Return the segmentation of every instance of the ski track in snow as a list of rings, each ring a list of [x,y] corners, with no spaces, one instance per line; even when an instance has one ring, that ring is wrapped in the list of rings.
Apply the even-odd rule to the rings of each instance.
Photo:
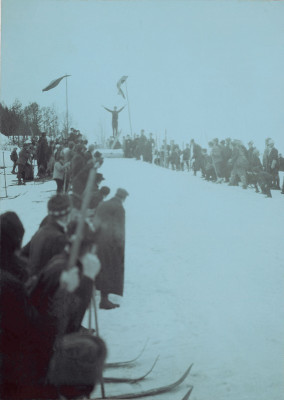
[[[107,178],[103,183],[111,188],[111,197],[119,186],[127,189],[130,194],[125,203],[126,223],[125,293],[123,298],[110,296],[122,306],[112,311],[98,310],[100,334],[106,341],[108,348],[108,361],[122,361],[136,357],[148,337],[149,342],[142,356],[132,368],[108,369],[104,375],[137,377],[148,369],[158,354],[160,358],[154,370],[145,380],[134,385],[124,384],[106,384],[105,389],[108,396],[123,393],[134,392],[170,383],[178,378],[190,363],[194,363],[191,374],[177,391],[157,396],[164,400],[181,399],[190,385],[195,385],[190,400],[217,400],[279,400],[284,398],[284,320],[283,316],[284,302],[284,260],[283,256],[284,196],[278,191],[272,191],[273,199],[267,199],[252,190],[213,184],[186,172],[176,172],[131,159],[106,159],[100,171]],[[56,182],[50,181],[42,185],[29,183],[25,186],[8,186],[8,195],[24,194],[14,199],[5,199],[0,202],[1,212],[15,210],[22,220],[26,230],[24,244],[30,239],[46,214],[48,200],[55,192]],[[1,169],[1,196],[5,195],[3,188],[3,169]],[[92,397],[101,397],[99,385]],[[83,324],[88,327],[88,312]],[[16,177],[7,175],[7,183]],[[7,166],[10,160],[6,154]]]

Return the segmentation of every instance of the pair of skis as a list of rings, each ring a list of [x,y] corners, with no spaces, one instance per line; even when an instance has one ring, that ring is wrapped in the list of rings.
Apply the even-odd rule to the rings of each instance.
[[[122,394],[109,397],[100,398],[92,399],[90,400],[100,400],[105,399],[109,400],[113,399],[134,399],[139,398],[159,395],[173,390],[179,386],[186,378],[189,374],[193,365],[192,363],[180,378],[174,382],[161,386],[150,389],[144,391]],[[144,379],[151,373],[155,366],[159,358],[158,356],[149,370],[143,375],[137,378],[112,378],[104,377],[104,383],[136,383]],[[135,358],[131,360],[121,362],[107,363],[104,368],[129,367],[132,365],[140,358],[143,353],[145,349],[146,344],[139,355]],[[193,386],[190,386],[190,388],[185,395],[182,400],[187,400],[189,397],[193,389]]]

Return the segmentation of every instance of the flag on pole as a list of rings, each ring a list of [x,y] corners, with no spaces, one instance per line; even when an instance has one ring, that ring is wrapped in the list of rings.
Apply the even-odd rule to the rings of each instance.
[[[121,88],[121,86],[126,80],[128,76],[122,76],[117,83],[118,94],[121,95],[125,100],[125,96],[124,93]]]
[[[48,86],[47,86],[43,89],[41,90],[43,91],[47,91],[54,88],[59,84],[62,79],[66,77],[70,76],[72,75],[65,75],[61,77],[50,82]]]

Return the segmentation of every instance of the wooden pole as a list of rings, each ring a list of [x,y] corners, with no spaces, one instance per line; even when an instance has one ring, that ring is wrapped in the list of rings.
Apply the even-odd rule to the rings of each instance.
[[[82,239],[83,239],[83,233],[85,221],[86,216],[88,207],[89,206],[92,194],[92,189],[94,186],[96,176],[97,168],[100,166],[96,164],[90,171],[89,174],[82,205],[80,218],[76,229],[75,236],[75,240],[72,245],[70,254],[68,262],[67,269],[71,269],[75,265],[77,260]],[[102,398],[105,398],[105,392],[104,388],[103,377],[101,383],[101,388]],[[96,328],[98,333],[98,322],[96,318]]]
[[[66,139],[68,139],[69,124],[68,119],[68,87],[67,82],[68,76],[66,76]]]
[[[131,118],[130,109],[129,100],[127,86],[127,81],[125,81],[126,91],[127,101],[128,105],[128,109],[129,121],[130,127],[131,137],[133,137],[132,128]]]

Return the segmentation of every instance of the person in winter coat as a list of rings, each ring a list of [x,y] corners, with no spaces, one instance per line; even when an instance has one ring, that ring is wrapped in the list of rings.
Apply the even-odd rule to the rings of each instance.
[[[80,354],[82,348],[71,339],[71,351],[76,354],[76,359],[72,361],[72,353],[66,354],[67,346],[57,340],[58,326],[52,322],[57,321],[56,316],[51,316],[49,320],[32,304],[18,270],[10,266],[15,263],[15,253],[20,250],[24,230],[23,226],[16,213],[8,212],[0,216],[0,223],[1,233],[0,237],[1,259],[0,290],[0,305],[1,309],[0,328],[1,333],[0,348],[1,357],[0,370],[0,400],[11,400],[58,399],[61,394],[72,394],[73,399],[84,394],[85,388],[78,387],[75,382],[76,378],[70,375],[71,383],[64,375],[73,372],[77,377],[83,373],[85,382],[87,374],[92,377],[87,393],[95,387],[96,375],[100,378],[106,351],[105,346],[101,339],[92,343],[87,344],[88,356]],[[72,295],[77,296],[79,284],[79,275],[77,267],[72,267],[71,269],[62,271],[57,275],[57,286],[68,296]],[[94,264],[94,259],[88,260],[83,259],[83,278],[93,289],[93,282],[98,270],[98,263]],[[46,294],[48,291],[49,304],[55,304],[58,291],[49,291],[50,283],[45,286]],[[65,309],[66,313],[65,319],[69,317],[74,318],[74,310]],[[64,379],[64,386],[62,391],[62,379]],[[85,291],[80,295],[85,298]]]
[[[199,171],[201,169],[202,163],[202,150],[201,146],[195,143],[194,139],[191,139],[190,143],[192,159],[191,157],[191,160],[192,165],[194,172],[195,177],[198,170]]]
[[[279,168],[278,151],[274,146],[274,141],[270,138],[267,144],[267,162],[265,171],[272,175],[273,179],[273,187],[276,189],[280,190]]]
[[[59,194],[63,192],[64,179],[64,175],[67,168],[69,167],[70,163],[65,163],[64,165],[64,155],[60,155],[59,160],[55,162],[54,166],[53,175],[53,181],[54,179],[57,185],[57,194]]]
[[[36,153],[37,158],[38,168],[42,170],[43,172],[43,174],[45,174],[47,167],[48,159],[49,161],[50,152],[48,144],[46,137],[46,133],[44,132],[43,132],[41,137],[38,142],[37,149],[37,155]]]
[[[61,194],[52,197],[48,202],[48,217],[47,221],[35,234],[31,240],[29,248],[29,258],[31,275],[38,275],[39,273],[53,256],[60,253],[64,248],[68,241],[68,237],[66,232],[71,210],[71,204],[68,196]]]
[[[190,145],[188,144],[186,144],[186,148],[183,150],[182,155],[183,156],[182,161],[182,170],[184,170],[184,163],[186,164],[187,170],[188,172],[190,168],[189,162],[190,158]]]
[[[241,142],[238,140],[234,140],[232,143],[233,147],[232,160],[231,158],[232,165],[232,169],[229,186],[230,185],[231,186],[237,185],[237,181],[238,177],[241,180],[243,189],[247,189],[247,179],[246,175],[248,168],[248,162],[245,149]]]
[[[231,139],[229,138],[228,137],[225,141],[225,145],[223,149],[222,148],[222,153],[224,161],[224,173],[225,181],[228,182],[230,178],[232,167],[231,163],[228,161],[230,160],[232,156]]]
[[[221,183],[222,181],[224,167],[223,163],[224,163],[222,152],[222,150],[218,142],[218,139],[214,139],[211,143],[212,143],[211,152],[211,156],[213,164],[217,177],[217,183]]]
[[[27,144],[24,144],[24,146],[22,150],[20,151],[18,161],[17,159],[18,170],[18,175],[17,173],[18,180],[18,185],[25,184],[25,169],[29,159],[30,155],[30,154],[27,148]]]
[[[125,240],[125,211],[123,205],[123,203],[128,195],[127,191],[124,189],[118,189],[115,196],[110,200],[100,203],[96,211],[94,222],[95,229],[100,229],[98,240],[98,256],[101,263],[101,270],[96,279],[96,288],[101,291],[101,295],[100,308],[108,310],[120,306],[113,303],[108,299],[108,295],[111,293],[122,296],[123,294],[124,280],[124,262]]]
[[[10,156],[11,161],[13,161],[13,168],[11,172],[12,174],[16,174],[15,169],[17,165],[18,156],[17,151],[17,147],[15,147],[11,153]]]

